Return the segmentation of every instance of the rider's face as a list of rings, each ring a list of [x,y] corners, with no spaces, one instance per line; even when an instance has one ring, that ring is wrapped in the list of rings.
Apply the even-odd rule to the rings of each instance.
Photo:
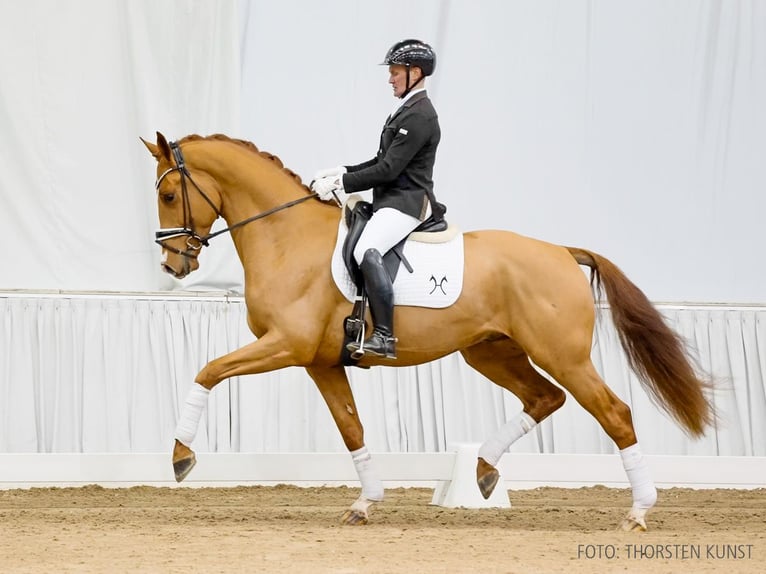
[[[393,95],[398,98],[401,98],[407,88],[407,68],[403,65],[389,65],[389,82],[393,89]],[[413,86],[421,77],[421,70],[417,67],[410,67],[410,86]]]

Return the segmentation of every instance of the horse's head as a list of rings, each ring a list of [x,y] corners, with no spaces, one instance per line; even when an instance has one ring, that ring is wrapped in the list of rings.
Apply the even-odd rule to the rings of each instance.
[[[162,269],[180,280],[199,267],[198,255],[203,245],[207,245],[207,236],[214,221],[220,216],[222,196],[218,183],[204,171],[196,170],[186,162],[179,144],[175,142],[168,143],[163,135],[157,131],[157,143],[153,144],[141,139],[144,144],[158,163],[156,184],[160,229],[156,234],[156,242],[161,245],[163,253]]]

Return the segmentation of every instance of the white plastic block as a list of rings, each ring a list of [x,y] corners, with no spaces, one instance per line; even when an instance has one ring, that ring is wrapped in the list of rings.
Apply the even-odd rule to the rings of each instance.
[[[456,451],[451,479],[446,481],[440,481],[435,489],[431,504],[451,508],[510,508],[511,504],[505,483],[501,475],[494,490],[488,499],[483,498],[476,481],[476,467],[480,443],[458,443],[450,446]]]

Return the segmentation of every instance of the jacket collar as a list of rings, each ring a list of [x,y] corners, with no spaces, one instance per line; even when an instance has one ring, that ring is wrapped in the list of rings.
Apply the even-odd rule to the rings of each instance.
[[[405,99],[405,100],[391,115],[386,123],[387,124],[403,111],[404,109],[408,108],[417,102],[428,97],[427,95],[427,91],[424,89]]]

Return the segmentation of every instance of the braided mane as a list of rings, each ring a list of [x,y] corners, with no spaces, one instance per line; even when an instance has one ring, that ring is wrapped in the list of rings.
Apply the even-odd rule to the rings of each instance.
[[[195,141],[210,140],[224,141],[248,148],[249,150],[274,163],[301,186],[310,191],[307,185],[303,183],[301,177],[293,171],[285,166],[278,156],[265,151],[260,151],[256,145],[249,141],[230,137],[223,134],[215,134],[207,136],[201,136],[196,134],[192,134],[182,138],[179,143]]]

